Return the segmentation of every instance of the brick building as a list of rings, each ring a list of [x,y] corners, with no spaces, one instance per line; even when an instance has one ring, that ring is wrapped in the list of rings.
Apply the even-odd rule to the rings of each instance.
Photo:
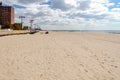
[[[10,6],[2,6],[2,2],[0,2],[0,25],[4,26],[6,23],[14,24],[14,8],[13,8]]]

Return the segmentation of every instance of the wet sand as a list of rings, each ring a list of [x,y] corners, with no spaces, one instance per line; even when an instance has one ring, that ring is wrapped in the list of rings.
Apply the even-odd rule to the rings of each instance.
[[[81,32],[83,33],[77,32],[50,32],[50,34],[41,34],[41,32],[39,32],[34,34],[18,35],[0,37],[0,80],[120,80],[120,34],[100,33],[89,33]]]

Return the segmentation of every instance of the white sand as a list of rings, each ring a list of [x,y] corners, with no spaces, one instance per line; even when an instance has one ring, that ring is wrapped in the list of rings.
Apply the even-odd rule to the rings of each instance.
[[[10,36],[0,37],[0,80],[120,80],[120,34],[116,34],[98,33],[85,33],[55,32],[49,32],[51,33],[47,35],[38,33],[31,35],[28,34],[24,35],[18,35]]]
[[[13,34],[17,34],[20,33],[18,34],[23,33],[28,33],[30,31],[26,30],[13,30],[7,29],[9,30],[0,30],[0,36],[3,35],[8,35]]]

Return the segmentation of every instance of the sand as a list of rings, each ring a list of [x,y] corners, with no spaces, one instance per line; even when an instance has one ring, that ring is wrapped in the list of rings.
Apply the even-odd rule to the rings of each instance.
[[[0,37],[5,36],[14,35],[27,34],[31,31],[27,30],[13,30],[7,29],[9,30],[5,29],[7,30],[0,30]]]
[[[50,34],[41,34],[41,32],[38,32],[38,33],[30,35],[31,34],[21,35],[17,35],[0,37],[0,80],[120,80],[120,34],[100,33],[94,33],[66,32],[50,32]]]

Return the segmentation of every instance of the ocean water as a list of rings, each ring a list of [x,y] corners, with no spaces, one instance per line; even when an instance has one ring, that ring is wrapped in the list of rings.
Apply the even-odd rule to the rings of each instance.
[[[120,34],[120,30],[53,30],[51,31],[62,32],[102,32],[109,33]]]

